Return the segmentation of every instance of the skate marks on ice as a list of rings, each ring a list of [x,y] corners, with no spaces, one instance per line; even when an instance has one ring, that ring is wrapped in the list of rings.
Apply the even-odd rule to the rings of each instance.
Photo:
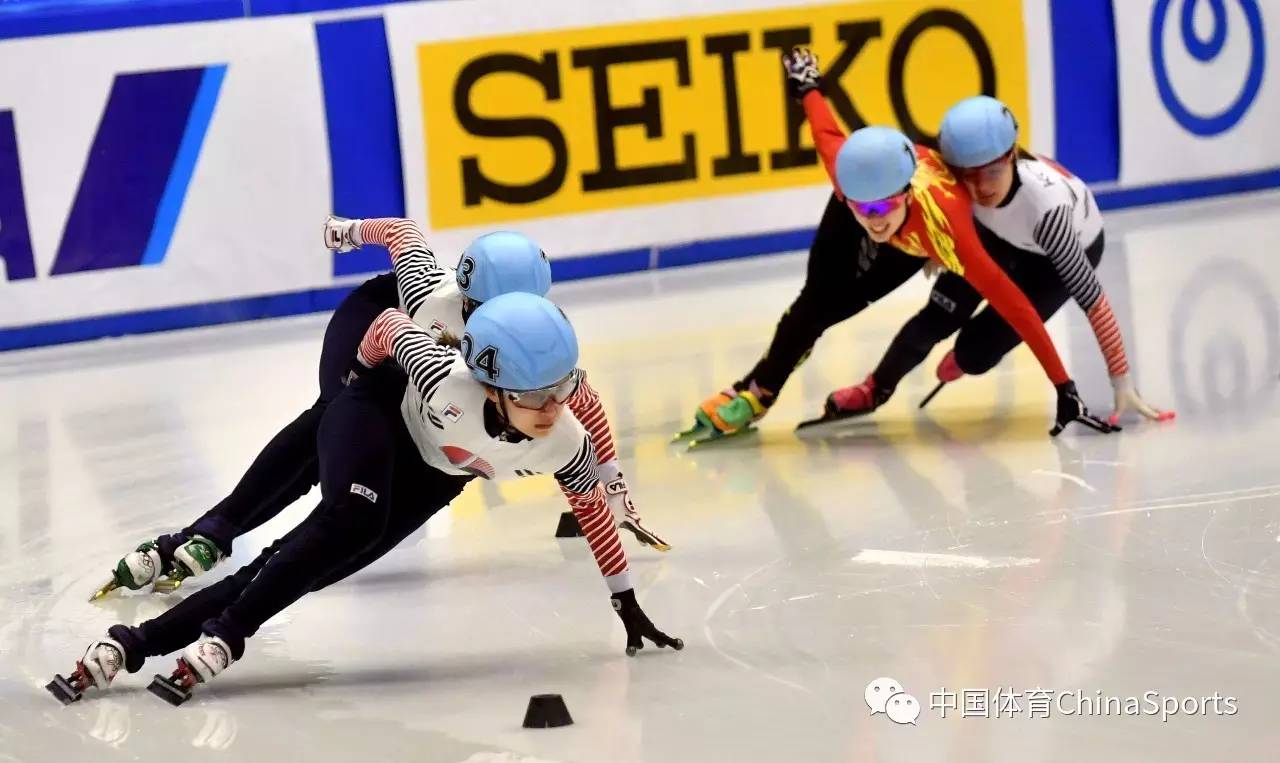
[[[1011,567],[1023,567],[1038,564],[1041,559],[1035,558],[964,555],[944,553],[901,551],[878,549],[864,549],[849,560],[856,564],[865,564],[904,567],[931,568],[955,568],[980,570]]]

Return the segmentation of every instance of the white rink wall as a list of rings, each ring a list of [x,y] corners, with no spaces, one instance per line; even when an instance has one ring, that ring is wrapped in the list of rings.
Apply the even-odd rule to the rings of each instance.
[[[557,281],[806,248],[829,188],[803,125],[788,118],[778,52],[797,42],[812,45],[827,66],[828,96],[847,128],[887,122],[927,140],[951,102],[983,90],[1007,101],[1019,115],[1025,145],[1056,157],[1095,186],[1104,209],[1246,190],[1280,184],[1280,156],[1265,130],[1280,117],[1280,88],[1270,78],[1265,49],[1280,33],[1254,0],[1207,3],[1089,0],[864,0],[834,4],[780,0],[635,1],[585,7],[567,0],[525,4],[501,0],[443,0],[311,13],[83,31],[12,25],[0,45],[0,350],[329,309],[355,284],[387,266],[385,251],[332,256],[319,245],[318,223],[330,212],[352,217],[405,214],[421,224],[446,262],[479,231],[515,227],[535,237],[551,255]]]

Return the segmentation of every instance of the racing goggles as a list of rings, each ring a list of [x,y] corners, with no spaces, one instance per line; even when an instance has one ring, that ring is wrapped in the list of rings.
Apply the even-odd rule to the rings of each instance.
[[[517,392],[509,391],[505,392],[507,399],[514,405],[521,408],[531,410],[540,410],[552,399],[558,404],[564,404],[577,388],[577,379],[572,372],[561,380],[549,386],[533,390]]]
[[[982,180],[992,180],[997,178],[1002,170],[1004,163],[1010,159],[1013,153],[1013,149],[993,161],[979,167],[967,168],[952,167],[960,180],[976,183]]]
[[[859,215],[865,217],[883,217],[888,215],[904,205],[908,196],[908,192],[904,191],[893,196],[878,200],[866,202],[849,201],[850,207]]]

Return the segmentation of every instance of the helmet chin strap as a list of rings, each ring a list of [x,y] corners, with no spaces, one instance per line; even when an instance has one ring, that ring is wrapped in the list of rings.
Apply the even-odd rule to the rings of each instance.
[[[520,432],[514,426],[508,413],[507,408],[507,401],[505,391],[495,388],[499,399],[497,409],[501,422],[506,429]]]

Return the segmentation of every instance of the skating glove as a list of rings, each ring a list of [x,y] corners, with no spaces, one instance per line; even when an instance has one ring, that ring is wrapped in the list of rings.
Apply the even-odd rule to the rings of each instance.
[[[808,48],[796,47],[783,55],[783,65],[785,70],[788,93],[793,99],[799,101],[809,92],[815,90],[822,91],[822,81],[817,58]]]
[[[1112,425],[1116,424],[1122,414],[1131,409],[1135,410],[1148,419],[1158,421],[1167,421],[1175,418],[1174,412],[1157,409],[1146,403],[1137,392],[1130,376],[1126,373],[1111,377],[1111,381],[1114,391],[1115,407],[1109,420]]]
[[[669,646],[677,650],[683,649],[684,644],[681,639],[669,636],[656,628],[637,603],[633,588],[611,595],[611,601],[613,608],[623,622],[627,636],[626,653],[631,656],[644,647],[642,637],[648,639],[661,648]]]
[[[1050,436],[1058,436],[1070,423],[1077,422],[1083,424],[1102,433],[1108,433],[1120,431],[1120,427],[1109,424],[1098,419],[1089,413],[1081,398],[1073,381],[1069,380],[1056,386],[1057,394],[1057,413],[1055,425],[1050,431]]]
[[[634,515],[636,510],[630,495],[628,486],[617,461],[611,461],[598,465],[598,471],[606,493],[606,501],[616,522],[620,522]]]

